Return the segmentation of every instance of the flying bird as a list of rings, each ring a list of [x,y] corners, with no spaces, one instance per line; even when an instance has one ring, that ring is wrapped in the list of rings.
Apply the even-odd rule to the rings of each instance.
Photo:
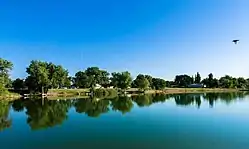
[[[234,42],[236,44],[238,44],[236,43],[240,40],[235,40],[231,41]]]

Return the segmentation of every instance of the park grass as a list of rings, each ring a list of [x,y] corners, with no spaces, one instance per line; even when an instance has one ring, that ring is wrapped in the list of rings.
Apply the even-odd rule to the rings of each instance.
[[[0,95],[0,100],[6,100],[10,101],[15,100],[21,98],[21,95],[16,93],[7,92],[5,93]]]
[[[155,93],[168,94],[172,94],[187,93],[199,93],[214,92],[237,92],[241,90],[237,89],[232,89],[216,88],[166,88],[162,90],[148,90],[144,93]]]
[[[215,92],[237,92],[240,90],[238,89],[232,89],[214,88],[166,88],[162,90],[146,90],[145,93],[148,94],[160,93],[163,94],[170,94],[187,93],[196,93]],[[81,96],[88,96],[87,93],[91,90],[87,89],[50,89],[48,92],[47,96],[50,97],[64,97]],[[113,91],[117,91],[114,89],[96,89],[97,93],[101,94],[105,93],[106,94],[112,94],[112,96],[116,95],[117,94]],[[139,93],[140,90],[137,88],[131,88],[126,90],[127,92],[132,94],[135,93]]]
[[[47,97],[87,97],[89,95],[90,89],[50,89],[47,94]],[[95,95],[93,96],[100,97],[112,97],[117,96],[117,90],[113,89],[96,89],[95,91]]]
[[[47,94],[47,96],[57,96],[55,97],[64,96],[86,96],[86,93],[89,92],[89,89],[50,89]]]

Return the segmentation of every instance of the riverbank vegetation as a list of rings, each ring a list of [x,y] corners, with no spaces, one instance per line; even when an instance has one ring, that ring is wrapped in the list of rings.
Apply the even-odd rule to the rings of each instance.
[[[135,88],[134,92],[143,92],[148,93],[152,92],[157,93],[164,93],[168,92],[172,93],[173,91],[180,92],[203,91],[214,90],[218,91],[227,89],[231,90],[240,89],[249,89],[249,79],[241,77],[236,78],[228,75],[226,75],[218,79],[214,77],[212,73],[203,79],[198,71],[193,77],[186,74],[176,75],[173,81],[164,80],[163,78],[157,78],[147,75],[140,74],[133,79],[131,73],[127,71],[121,72],[113,72],[111,73],[97,67],[89,67],[84,70],[76,72],[74,76],[69,76],[68,70],[62,66],[47,62],[35,60],[31,61],[29,66],[26,68],[27,76],[26,78],[18,78],[14,80],[10,79],[9,73],[12,69],[14,65],[10,61],[0,58],[0,96],[10,95],[8,91],[14,91],[21,94],[45,94],[53,96],[62,95],[68,96],[71,95],[89,95],[102,94],[109,94],[111,91],[113,95],[116,89],[117,92],[125,93]],[[206,89],[185,89],[193,84]],[[101,90],[95,90],[97,89],[103,89]]]

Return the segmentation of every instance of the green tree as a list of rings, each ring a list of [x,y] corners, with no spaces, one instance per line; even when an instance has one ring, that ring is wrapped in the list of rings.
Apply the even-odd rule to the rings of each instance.
[[[6,87],[7,86],[10,84],[9,73],[10,69],[11,71],[13,67],[13,65],[10,61],[0,58],[0,94],[2,94],[6,92],[7,92]]]
[[[208,78],[203,79],[202,82],[206,87],[211,88],[218,88],[219,86],[219,80],[215,78],[214,78],[212,73],[211,72],[208,76]]]
[[[235,83],[234,81],[235,81],[231,76],[227,75],[224,75],[226,76],[222,77],[219,79],[220,85],[222,88],[233,88]]]
[[[116,73],[117,72],[112,73],[111,82],[111,84],[115,87],[123,89],[126,89],[131,86],[132,80],[131,75],[128,71],[124,71],[126,72]]]
[[[152,85],[153,89],[160,90],[164,89],[167,85],[166,81],[163,79],[157,78],[153,78],[152,81]]]
[[[90,82],[91,86],[95,86],[97,84],[104,85],[109,83],[109,73],[107,71],[103,70],[101,70],[97,67],[90,67],[86,69],[85,72],[88,77],[88,81]]]
[[[89,77],[87,76],[85,72],[80,71],[76,73],[75,76],[74,81],[75,79],[75,86],[81,88],[88,88],[92,85],[91,84],[88,80],[89,80]]]
[[[198,71],[197,74],[196,74],[194,83],[199,84],[201,81],[201,77]]]
[[[242,77],[240,77],[237,79],[238,83],[238,88],[246,88],[248,83],[247,80]]]
[[[153,88],[153,80],[152,82],[153,78],[153,77],[149,75],[145,75],[145,77],[149,82],[149,87],[152,88]]]
[[[47,92],[49,88],[59,88],[64,87],[66,82],[68,79],[68,71],[65,69],[60,65],[56,65],[52,63],[50,63],[39,61],[33,60],[29,66],[26,71],[27,72],[29,76],[26,78],[25,83],[28,87],[30,91],[46,93]]]
[[[31,86],[28,86],[29,90],[37,92],[46,92],[51,85],[51,81],[49,79],[49,72],[47,68],[47,63],[45,62],[40,61],[36,61],[32,60],[30,65],[29,66],[26,71],[29,75],[27,79],[28,79],[27,81],[28,83],[26,84]]]
[[[65,69],[60,65],[56,65],[52,63],[48,63],[47,65],[47,69],[49,73],[47,74],[50,76],[48,76],[51,83],[50,89],[51,88],[58,88],[65,87],[68,80],[68,71]]]
[[[192,77],[189,76],[185,74],[183,75],[177,75],[175,78],[175,84],[179,87],[187,87],[190,83],[191,85],[193,81]]]
[[[18,78],[16,79],[12,82],[12,86],[14,89],[15,90],[21,90],[26,88],[25,83],[26,82],[22,79]]]
[[[75,74],[75,85],[80,88],[86,88],[95,87],[97,83],[103,86],[107,86],[108,83],[109,85],[109,73],[107,71],[103,70],[101,70],[97,67],[89,67],[84,71],[80,71]]]
[[[143,90],[148,89],[150,85],[149,81],[148,80],[144,75],[140,74],[139,74],[134,81],[133,81],[135,86],[140,89]]]

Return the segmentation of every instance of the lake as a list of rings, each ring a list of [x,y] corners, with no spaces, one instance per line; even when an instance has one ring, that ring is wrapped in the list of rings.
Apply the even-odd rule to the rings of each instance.
[[[128,97],[119,97],[107,99],[84,99],[50,100],[32,99],[18,100],[10,102],[4,101],[0,101],[0,137],[1,149],[86,149],[97,149],[101,148],[112,149],[249,149],[249,93],[214,93],[192,94],[158,95],[144,95]]]

